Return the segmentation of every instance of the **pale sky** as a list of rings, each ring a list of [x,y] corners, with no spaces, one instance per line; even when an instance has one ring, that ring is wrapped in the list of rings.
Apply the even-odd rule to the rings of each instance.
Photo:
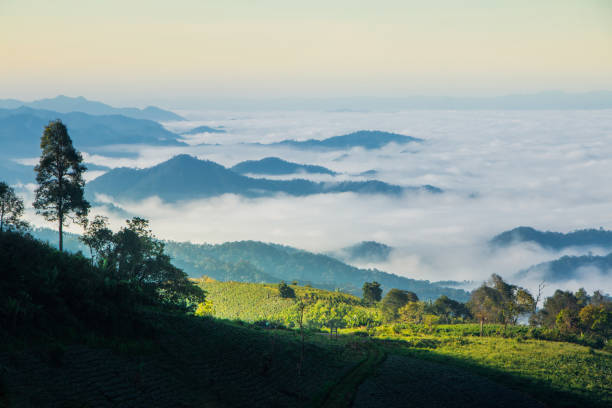
[[[140,104],[150,101],[172,102],[202,98],[252,98],[440,95],[463,96],[496,95],[554,90],[577,91],[612,90],[612,0],[462,0],[383,0],[373,1],[351,0],[257,0],[103,0],[0,0],[0,98],[34,99],[62,94],[98,99],[117,104]]]

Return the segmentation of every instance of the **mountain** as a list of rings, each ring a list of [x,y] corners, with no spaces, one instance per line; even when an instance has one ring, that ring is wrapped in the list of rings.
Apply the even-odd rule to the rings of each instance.
[[[288,162],[276,157],[268,157],[260,160],[251,160],[241,162],[230,168],[233,171],[240,174],[255,174],[278,175],[283,175],[301,173],[323,174],[334,175],[339,174],[322,166],[302,164]]]
[[[218,270],[217,262],[233,265],[243,263],[243,271],[250,267],[252,273],[264,274],[276,278],[275,282],[282,280],[289,282],[296,280],[302,284],[310,284],[315,287],[333,290],[338,287],[343,291],[359,296],[364,282],[378,281],[385,291],[394,288],[413,291],[422,299],[435,299],[443,294],[460,301],[468,301],[469,295],[465,290],[444,287],[425,280],[416,280],[373,269],[361,269],[346,264],[332,257],[280,245],[253,241],[240,241],[214,245],[171,242],[166,242],[166,251],[172,258],[174,264],[181,267],[189,274],[195,277],[206,275],[218,280],[224,280],[216,270]],[[247,282],[263,282],[262,278],[245,274]]]
[[[226,133],[226,130],[218,128],[214,128],[206,126],[200,126],[181,133],[183,135],[192,135],[202,133]]]
[[[551,232],[549,231],[543,232],[530,227],[521,226],[512,230],[503,232],[491,239],[490,244],[496,247],[506,247],[517,243],[528,242],[532,242],[537,244],[544,248],[556,250],[560,250],[568,247],[581,246],[594,246],[608,248],[612,248],[612,231],[601,229],[586,229],[578,230],[568,233]]]
[[[99,177],[87,184],[86,191],[92,197],[96,192],[122,199],[142,199],[152,196],[159,196],[162,200],[171,202],[181,200],[211,197],[229,193],[252,197],[259,197],[282,193],[294,196],[301,196],[326,193],[352,192],[366,194],[383,194],[398,195],[405,191],[423,191],[437,194],[442,191],[434,186],[411,187],[402,187],[378,181],[353,182],[349,181],[342,182],[318,183],[302,179],[284,180],[273,180],[247,177],[236,173],[214,162],[201,160],[188,155],[179,155],[167,161],[147,169],[116,168]]]
[[[342,249],[336,253],[331,255],[348,262],[383,262],[387,261],[393,249],[392,247],[375,241],[364,241],[359,243]]]
[[[65,113],[21,107],[16,109],[0,109],[0,157],[19,157],[38,156],[40,152],[40,138],[46,125],[52,120],[61,119],[66,126],[75,146],[81,151],[112,144],[143,144],[177,146],[185,145],[175,140],[179,136],[167,130],[158,123],[150,120],[136,119],[120,115],[98,116],[79,112]]]
[[[35,109],[48,110],[62,113],[79,112],[95,115],[120,115],[137,119],[144,119],[156,121],[179,121],[185,119],[175,113],[152,106],[149,106],[143,109],[133,108],[116,108],[100,102],[88,100],[82,96],[76,97],[71,97],[60,95],[56,97],[38,100],[30,102],[24,102],[13,99],[0,100],[0,108],[13,109],[23,106]]]
[[[594,272],[608,279],[612,278],[612,253],[605,256],[586,255],[580,256],[564,256],[555,260],[535,265],[521,271],[517,274],[517,278],[528,278],[541,280],[550,283],[558,283],[570,281],[583,281],[589,277]]]
[[[361,147],[369,150],[378,149],[390,143],[403,144],[418,142],[423,142],[423,139],[387,132],[371,130],[362,130],[345,135],[333,137],[321,140],[310,139],[304,141],[286,140],[270,144],[272,146],[286,146],[301,149],[324,149],[329,150],[348,149],[356,147]]]

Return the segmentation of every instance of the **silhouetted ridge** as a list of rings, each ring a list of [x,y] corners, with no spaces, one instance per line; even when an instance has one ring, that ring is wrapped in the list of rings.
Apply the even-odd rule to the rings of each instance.
[[[62,113],[76,112],[80,112],[92,115],[121,115],[137,119],[143,119],[157,121],[172,121],[185,120],[182,117],[172,112],[158,108],[159,107],[149,106],[143,109],[135,108],[118,108],[96,101],[89,100],[81,96],[77,97],[71,97],[60,95],[56,97],[38,100],[30,102],[26,102],[15,100],[0,100],[0,108],[14,109],[22,106],[36,109],[49,110]]]
[[[226,133],[226,130],[217,128],[213,128],[208,126],[200,126],[198,127],[197,127],[187,131],[181,132],[181,134],[186,135],[192,135],[202,133]]]
[[[508,231],[506,231],[494,237],[490,242],[493,246],[503,247],[522,242],[533,242],[545,248],[558,250],[569,247],[576,246],[589,246],[612,247],[612,231],[601,229],[586,229],[578,230],[568,233],[551,232],[551,231],[542,232],[531,227],[522,226]]]
[[[98,147],[116,144],[139,144],[185,146],[185,144],[177,141],[177,135],[167,130],[157,122],[118,115],[99,116],[78,112],[65,113],[21,107],[16,109],[0,109],[0,157],[11,157],[36,156],[40,154],[40,140],[43,129],[50,121],[60,119],[67,127],[74,144],[89,152]]]
[[[442,191],[433,186],[411,187],[404,188],[379,181],[353,181],[318,183],[303,179],[283,180],[273,180],[247,177],[236,173],[214,162],[201,160],[188,155],[179,155],[165,162],[146,169],[119,168],[108,172],[87,184],[87,191],[90,196],[99,193],[122,199],[141,199],[152,196],[157,196],[166,201],[171,201],[210,197],[229,193],[252,197],[258,197],[281,193],[296,196],[302,196],[315,194],[349,192],[368,194],[381,194],[398,195],[405,191],[421,191],[436,193]]]
[[[287,140],[271,144],[274,145],[287,146],[304,149],[345,149],[357,147],[361,147],[365,149],[377,149],[391,143],[404,144],[415,142],[423,142],[423,139],[387,132],[372,130],[362,130],[345,135],[337,136],[321,140],[312,139],[303,141]]]
[[[276,157],[268,157],[260,160],[252,160],[240,162],[231,168],[232,171],[241,174],[256,174],[279,175],[283,175],[299,173],[306,173],[336,175],[337,173],[322,166],[295,163],[286,161]]]

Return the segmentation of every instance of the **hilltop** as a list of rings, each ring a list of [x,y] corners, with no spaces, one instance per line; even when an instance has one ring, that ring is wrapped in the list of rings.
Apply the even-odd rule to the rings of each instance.
[[[388,260],[393,248],[385,244],[374,241],[362,241],[362,242],[352,245],[330,254],[331,255],[348,262],[384,262]]]
[[[185,119],[175,113],[153,106],[149,106],[143,109],[135,108],[118,108],[96,101],[89,100],[81,96],[77,97],[71,97],[60,95],[53,98],[49,98],[26,102],[13,99],[6,99],[0,100],[0,108],[13,109],[24,106],[34,109],[48,110],[62,113],[77,112],[86,113],[92,115],[120,115],[137,119],[143,119],[157,121],[179,121]]]
[[[295,163],[286,161],[276,157],[268,157],[258,160],[250,160],[241,162],[230,168],[233,171],[240,174],[254,174],[277,175],[284,175],[300,173],[321,174],[335,175],[339,174],[322,166]]]
[[[553,283],[560,283],[570,281],[582,281],[594,278],[599,279],[612,277],[612,253],[605,256],[590,255],[574,256],[564,256],[555,260],[538,264],[530,267],[517,273],[517,278],[531,278]]]
[[[497,247],[506,247],[518,243],[531,242],[548,249],[559,250],[570,247],[589,246],[593,246],[607,248],[612,248],[612,231],[601,229],[584,229],[566,233],[546,231],[540,231],[530,227],[522,226],[511,230],[503,232],[491,239],[490,244]]]
[[[199,126],[183,132],[180,133],[183,135],[193,135],[201,133],[226,133],[226,130],[221,128],[214,128],[207,126]]]
[[[377,194],[398,195],[406,191],[437,193],[442,191],[434,186],[402,187],[378,181],[351,181],[322,183],[303,179],[283,180],[273,180],[262,178],[253,178],[241,175],[212,161],[202,160],[183,154],[152,167],[143,169],[116,168],[88,183],[87,192],[92,196],[96,193],[106,194],[117,199],[142,199],[156,195],[167,202],[211,197],[229,193],[252,197],[268,196],[281,193],[293,196],[303,196],[317,194],[351,192],[362,194]]]
[[[373,130],[361,130],[352,133],[320,140],[311,139],[303,141],[287,140],[270,144],[272,146],[286,146],[301,149],[321,149],[332,150],[347,149],[359,147],[369,150],[378,149],[391,143],[399,144],[416,143],[424,142],[422,139],[395,133]]]

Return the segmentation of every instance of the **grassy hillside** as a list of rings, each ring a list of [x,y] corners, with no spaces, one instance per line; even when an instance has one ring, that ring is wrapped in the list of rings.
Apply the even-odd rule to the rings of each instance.
[[[612,402],[612,354],[569,343],[530,339],[529,327],[512,327],[506,331],[500,326],[485,326],[485,337],[478,337],[478,325],[394,325],[365,329],[359,322],[342,330],[338,338],[319,332],[318,319],[334,310],[346,313],[375,313],[377,309],[363,306],[359,298],[341,293],[291,285],[297,296],[311,298],[304,315],[313,322],[304,333],[304,344],[299,330],[271,329],[256,322],[263,317],[295,318],[294,300],[280,298],[277,285],[228,282],[200,281],[218,316],[237,320],[228,320],[193,316],[188,309],[146,301],[124,287],[107,283],[85,257],[62,253],[33,239],[3,232],[0,236],[0,362],[0,407],[97,407],[120,406],[145,407],[350,407],[405,407],[408,400],[417,406],[476,407],[608,407]]]
[[[296,303],[293,299],[283,298],[279,295],[278,284],[265,284],[234,282],[220,282],[207,279],[199,280],[201,287],[207,292],[207,299],[213,303],[215,317],[227,319],[236,319],[249,322],[264,321],[274,321],[285,324]],[[361,300],[355,296],[348,294],[295,285],[290,285],[298,297],[307,297],[327,303],[342,304],[355,311],[370,312],[375,314],[377,310],[362,306]]]
[[[431,361],[464,369],[497,382],[522,391],[552,406],[594,406],[605,407],[612,403],[612,354],[570,343],[525,339],[520,336],[513,338],[503,338],[500,326],[489,326],[491,337],[478,337],[476,328],[471,325],[456,325],[456,328],[449,330],[447,326],[427,331],[423,328],[405,327],[386,327],[378,330],[376,336],[385,340],[385,347],[389,353]],[[463,331],[474,335],[459,335]]]

